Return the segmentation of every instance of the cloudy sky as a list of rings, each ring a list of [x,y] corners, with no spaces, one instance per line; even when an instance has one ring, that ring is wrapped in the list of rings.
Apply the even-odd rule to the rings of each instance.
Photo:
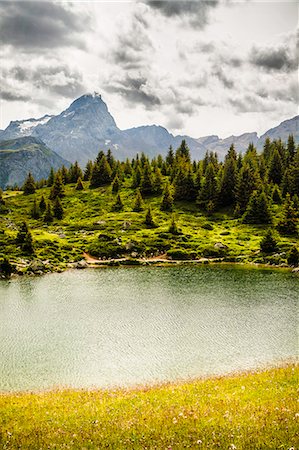
[[[95,91],[101,93],[119,127],[123,129],[144,124],[159,124],[176,134],[188,134],[195,137],[214,134],[224,137],[249,131],[263,132],[282,121],[298,114],[298,35],[296,28],[298,23],[298,0],[277,2],[245,0],[237,2],[221,0],[211,1],[161,1],[135,0],[131,1],[50,2],[42,1],[0,1],[0,55],[1,61],[0,84],[1,93],[0,116],[0,128],[4,128],[13,120],[59,113],[69,105],[72,100],[84,93]]]

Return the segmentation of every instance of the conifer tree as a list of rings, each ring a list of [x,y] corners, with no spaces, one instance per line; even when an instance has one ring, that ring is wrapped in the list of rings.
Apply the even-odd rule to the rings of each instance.
[[[8,279],[11,275],[13,272],[13,267],[9,261],[5,256],[0,263],[0,271],[4,276],[4,277]]]
[[[218,190],[217,181],[215,174],[214,163],[210,162],[207,167],[204,180],[202,186],[202,188],[199,193],[197,201],[199,205],[204,207],[207,211],[209,204],[209,210],[215,208],[217,201]]]
[[[20,244],[23,244],[25,240],[26,236],[29,232],[29,228],[28,227],[27,222],[23,221],[19,228],[16,239],[16,242]]]
[[[291,163],[293,161],[295,154],[296,150],[294,137],[293,135],[289,135],[288,139],[287,148],[287,159],[288,163]]]
[[[64,192],[64,186],[62,182],[61,176],[58,172],[55,176],[54,183],[51,189],[49,198],[52,200],[53,200],[57,197],[61,197],[60,198],[64,197],[65,193]]]
[[[113,206],[113,210],[116,211],[121,211],[123,209],[124,205],[120,196],[120,194],[118,194],[116,200],[116,201]]]
[[[177,173],[174,180],[175,200],[182,200],[191,201],[195,200],[197,193],[197,189],[196,189],[192,170],[190,164],[187,168],[185,165],[181,164]]]
[[[80,176],[77,181],[77,183],[75,189],[79,191],[80,191],[84,190],[84,186],[81,178]]]
[[[43,219],[45,223],[49,224],[50,223],[53,221],[53,215],[52,208],[50,203],[51,202],[47,203],[47,204]]]
[[[36,199],[34,199],[33,205],[31,211],[31,217],[34,219],[39,219],[40,217],[40,210],[37,204]]]
[[[101,150],[100,150],[95,161],[95,164],[99,164],[103,157],[105,157],[106,160],[105,153]]]
[[[64,212],[62,204],[60,198],[57,196],[54,201],[53,210],[53,214],[56,219],[61,220],[63,217]]]
[[[271,229],[269,228],[265,235],[262,239],[260,243],[260,248],[261,252],[266,253],[273,253],[278,250],[277,240],[275,238]]]
[[[110,167],[106,159],[105,155],[101,158],[100,162],[95,164],[92,171],[90,183],[90,188],[95,188],[109,184],[111,182],[111,178],[112,172]]]
[[[253,191],[258,189],[259,185],[258,178],[256,171],[252,167],[252,166],[245,162],[240,171],[237,181],[236,194],[236,198],[241,215],[245,212],[249,199]]]
[[[185,162],[189,163],[191,162],[190,151],[188,147],[185,139],[183,139],[181,143],[181,144],[176,151],[176,158],[178,161],[181,157]]]
[[[77,161],[76,160],[74,164],[71,164],[68,174],[68,182],[71,183],[77,183],[78,178],[83,178],[83,174],[81,169]]]
[[[114,167],[116,162],[114,156],[112,154],[111,149],[108,149],[106,158],[109,165],[111,169],[112,171]]]
[[[29,254],[30,253],[34,253],[34,249],[32,236],[30,231],[29,231],[27,223],[24,221],[21,225],[20,227],[17,235],[16,242],[20,244],[23,251]]]
[[[288,255],[287,260],[287,261],[290,266],[297,267],[299,264],[299,252],[296,246],[294,245],[291,249]]]
[[[154,186],[152,173],[150,165],[146,161],[144,164],[141,180],[140,187],[141,194],[146,196],[152,194],[154,190]]]
[[[156,225],[153,218],[152,212],[150,207],[149,207],[146,213],[145,219],[145,223],[148,227],[152,227],[152,228],[156,227]]]
[[[237,171],[236,156],[233,145],[231,148],[231,153],[228,154],[225,160],[223,171],[220,184],[219,201],[222,206],[227,206],[234,205],[236,197],[235,193],[237,181]]]
[[[299,232],[298,231],[297,225],[298,221],[293,201],[292,200],[290,194],[287,194],[285,200],[283,204],[282,218],[279,222],[277,226],[278,231],[282,234],[289,235],[295,235]]]
[[[42,195],[41,199],[39,203],[39,208],[42,213],[45,211],[47,206],[46,203],[44,196]]]
[[[163,180],[160,168],[158,167],[156,167],[154,174],[154,176],[153,189],[156,194],[159,195],[163,192],[162,191]]]
[[[116,175],[112,183],[112,193],[118,193],[118,192],[120,188],[120,181],[117,175]]]
[[[60,170],[61,177],[63,184],[67,184],[69,181],[68,179],[69,173],[66,167],[63,165]]]
[[[140,189],[137,189],[136,194],[135,201],[133,209],[134,212],[139,212],[143,210],[144,208],[144,204],[142,196],[140,192]]]
[[[124,169],[124,174],[127,176],[131,176],[132,174],[132,169],[129,159],[127,158],[125,162]]]
[[[254,191],[251,196],[245,212],[242,219],[243,223],[266,224],[272,223],[272,214],[270,209],[268,200],[264,191],[260,192]]]
[[[55,173],[53,168],[52,166],[50,172],[47,182],[47,186],[50,187],[53,185],[55,177]]]
[[[142,176],[141,168],[138,164],[134,170],[133,175],[132,188],[135,188],[140,187]]]
[[[275,184],[280,185],[283,175],[283,166],[281,157],[279,152],[278,152],[277,148],[275,148],[270,159],[268,174],[268,177],[269,181],[274,183]]]
[[[29,172],[27,177],[24,183],[23,187],[23,191],[25,195],[29,195],[35,193],[36,189],[36,186],[35,181],[31,173]]]
[[[179,230],[177,224],[175,220],[174,214],[172,214],[172,216],[170,224],[168,231],[170,233],[174,235],[175,235],[179,234]]]
[[[281,204],[282,202],[282,197],[281,192],[277,184],[276,183],[273,187],[271,197],[272,195],[272,199],[273,203],[277,204]]]
[[[83,180],[85,181],[89,181],[90,180],[93,167],[93,165],[92,161],[89,160],[86,165],[84,172]]]
[[[160,209],[163,211],[172,211],[173,209],[173,197],[169,183],[167,182],[164,189]]]
[[[170,167],[168,168],[172,168],[172,167],[174,163],[175,158],[174,156],[174,152],[172,147],[170,144],[169,150],[166,157],[166,164]]]

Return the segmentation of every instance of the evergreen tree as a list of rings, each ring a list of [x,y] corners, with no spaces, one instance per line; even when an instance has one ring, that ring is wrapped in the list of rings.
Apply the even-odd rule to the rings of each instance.
[[[110,149],[109,148],[107,152],[107,156],[106,158],[109,165],[111,169],[113,169],[116,163],[114,158]]]
[[[145,223],[148,227],[152,227],[152,228],[156,227],[156,225],[153,218],[152,212],[150,207],[149,207],[146,213],[145,219]]]
[[[40,217],[40,210],[37,204],[36,199],[34,199],[33,205],[31,211],[31,217],[34,219],[39,219]]]
[[[93,167],[93,165],[92,161],[89,160],[86,165],[83,178],[84,181],[88,181],[90,180]]]
[[[106,160],[105,154],[102,150],[100,151],[99,152],[95,161],[95,164],[100,164],[100,163],[103,158],[103,156]]]
[[[77,183],[78,179],[79,178],[83,179],[83,174],[81,169],[79,166],[77,161],[73,164],[71,164],[68,174],[68,182],[71,183]]]
[[[60,198],[57,196],[54,201],[53,210],[53,214],[56,219],[61,220],[63,217],[64,212],[62,204]]]
[[[252,166],[245,162],[240,171],[237,182],[236,194],[236,198],[241,215],[245,212],[249,199],[254,190],[257,190],[259,186],[258,176],[256,172],[252,167]]]
[[[288,163],[291,163],[293,160],[295,155],[296,149],[295,145],[294,136],[293,135],[289,135],[288,139],[287,148],[287,159]]]
[[[261,252],[266,253],[273,253],[277,251],[278,249],[277,241],[276,240],[271,229],[268,229],[265,236],[262,239],[260,243],[260,248]]]
[[[174,156],[174,152],[172,147],[170,144],[169,150],[166,157],[166,164],[170,167],[168,168],[172,168],[174,163],[175,158]]]
[[[202,188],[199,193],[197,201],[199,205],[204,207],[207,211],[208,205],[211,213],[211,206],[215,207],[217,200],[218,191],[217,180],[215,174],[215,170],[212,162],[208,164],[206,171],[205,176],[203,183]]]
[[[277,204],[281,204],[282,202],[282,197],[281,192],[277,184],[275,184],[272,190],[272,199],[273,203]]]
[[[112,183],[112,192],[114,193],[118,193],[118,192],[120,188],[120,181],[117,175],[116,175]]]
[[[106,159],[105,154],[100,161],[100,162],[95,164],[92,171],[90,183],[90,188],[95,188],[109,184],[111,182],[111,178],[112,172],[110,167]]]
[[[296,246],[293,246],[288,255],[287,260],[287,261],[290,266],[297,267],[299,264],[299,252]]]
[[[234,205],[236,197],[235,193],[237,181],[237,169],[236,156],[233,145],[225,160],[223,171],[220,184],[219,201],[222,206],[227,206]]]
[[[63,184],[67,184],[69,182],[68,178],[69,174],[67,169],[64,165],[62,166],[60,171],[61,177]]]
[[[132,188],[135,188],[140,187],[142,176],[141,168],[138,164],[134,170],[133,175]]]
[[[123,209],[124,205],[120,196],[120,194],[118,194],[116,200],[116,201],[113,206],[113,210],[116,211],[121,211]]]
[[[46,203],[44,196],[42,195],[41,199],[39,203],[39,208],[42,213],[45,211],[47,206]]]
[[[127,176],[131,176],[132,174],[132,169],[129,159],[127,158],[125,162],[124,169],[124,174]]]
[[[173,197],[169,183],[167,182],[164,189],[160,209],[163,211],[172,211],[173,209]]]
[[[298,233],[297,224],[298,221],[297,216],[292,199],[291,200],[290,194],[287,194],[283,205],[282,219],[278,222],[277,229],[279,230],[280,234],[291,235],[295,235]]]
[[[177,173],[174,180],[175,199],[178,200],[192,201],[196,199],[197,192],[192,171],[191,166],[186,167],[185,165],[181,164]]]
[[[53,222],[53,215],[52,208],[50,203],[47,203],[46,209],[45,212],[43,219],[45,223],[49,224],[49,223]]]
[[[254,191],[251,196],[245,212],[242,219],[243,223],[266,224],[272,223],[272,216],[268,200],[266,195],[263,191],[261,192]]]
[[[140,188],[141,193],[146,196],[152,194],[154,190],[154,186],[152,172],[150,166],[146,161],[144,164],[143,171],[141,179]]]
[[[23,251],[26,253],[31,254],[29,253],[34,253],[34,249],[32,236],[30,231],[29,231],[27,223],[24,221],[21,225],[18,232],[16,240],[16,242],[20,244]]]
[[[299,197],[299,152],[297,152],[294,157],[292,163],[289,168],[288,174],[289,178],[288,191],[291,195],[298,195]]]
[[[84,190],[84,186],[81,178],[80,176],[77,181],[77,183],[75,189],[79,191],[80,191]]]
[[[154,176],[153,189],[156,194],[159,195],[163,192],[162,191],[163,180],[160,168],[158,167],[156,167],[154,174]]]
[[[270,159],[268,174],[268,177],[269,181],[274,183],[280,185],[283,175],[283,166],[280,154],[277,149],[278,148],[275,148]]]
[[[180,146],[176,151],[176,158],[178,161],[181,157],[185,162],[189,163],[191,162],[190,151],[188,147],[185,139],[183,139]]]
[[[142,196],[140,192],[140,189],[137,189],[136,194],[135,201],[133,209],[134,212],[139,212],[143,210],[144,208],[144,204]]]
[[[29,172],[27,177],[24,183],[23,187],[23,191],[25,195],[29,195],[35,193],[36,189],[36,186],[35,181],[31,173]]]
[[[53,184],[51,189],[49,198],[52,200],[53,200],[57,197],[61,197],[60,198],[64,197],[64,187],[62,182],[61,175],[58,173],[57,173],[54,180],[54,184]]]
[[[50,172],[47,182],[47,186],[50,187],[52,186],[54,182],[55,174],[53,167],[52,166]]]

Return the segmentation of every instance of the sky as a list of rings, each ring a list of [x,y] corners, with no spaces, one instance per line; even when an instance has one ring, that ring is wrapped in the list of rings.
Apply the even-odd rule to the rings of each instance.
[[[120,129],[150,124],[162,125],[175,134],[187,134],[195,138],[216,133],[220,138],[255,131],[260,134],[284,120],[298,115],[298,1],[259,1],[247,0],[236,2],[230,0],[200,1],[155,1],[145,0],[123,1],[74,1],[70,2],[24,1],[0,1],[0,128],[4,129],[10,121],[61,113],[76,98],[85,93],[95,91],[101,94]]]

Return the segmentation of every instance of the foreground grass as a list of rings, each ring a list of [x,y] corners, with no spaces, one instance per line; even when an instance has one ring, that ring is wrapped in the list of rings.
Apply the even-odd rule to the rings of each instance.
[[[298,367],[291,365],[286,367],[225,377],[145,388],[126,390],[90,391],[84,390],[80,391],[68,390],[38,393],[4,394],[0,395],[0,446],[4,449],[112,449],[215,449],[298,449],[299,440]]]

